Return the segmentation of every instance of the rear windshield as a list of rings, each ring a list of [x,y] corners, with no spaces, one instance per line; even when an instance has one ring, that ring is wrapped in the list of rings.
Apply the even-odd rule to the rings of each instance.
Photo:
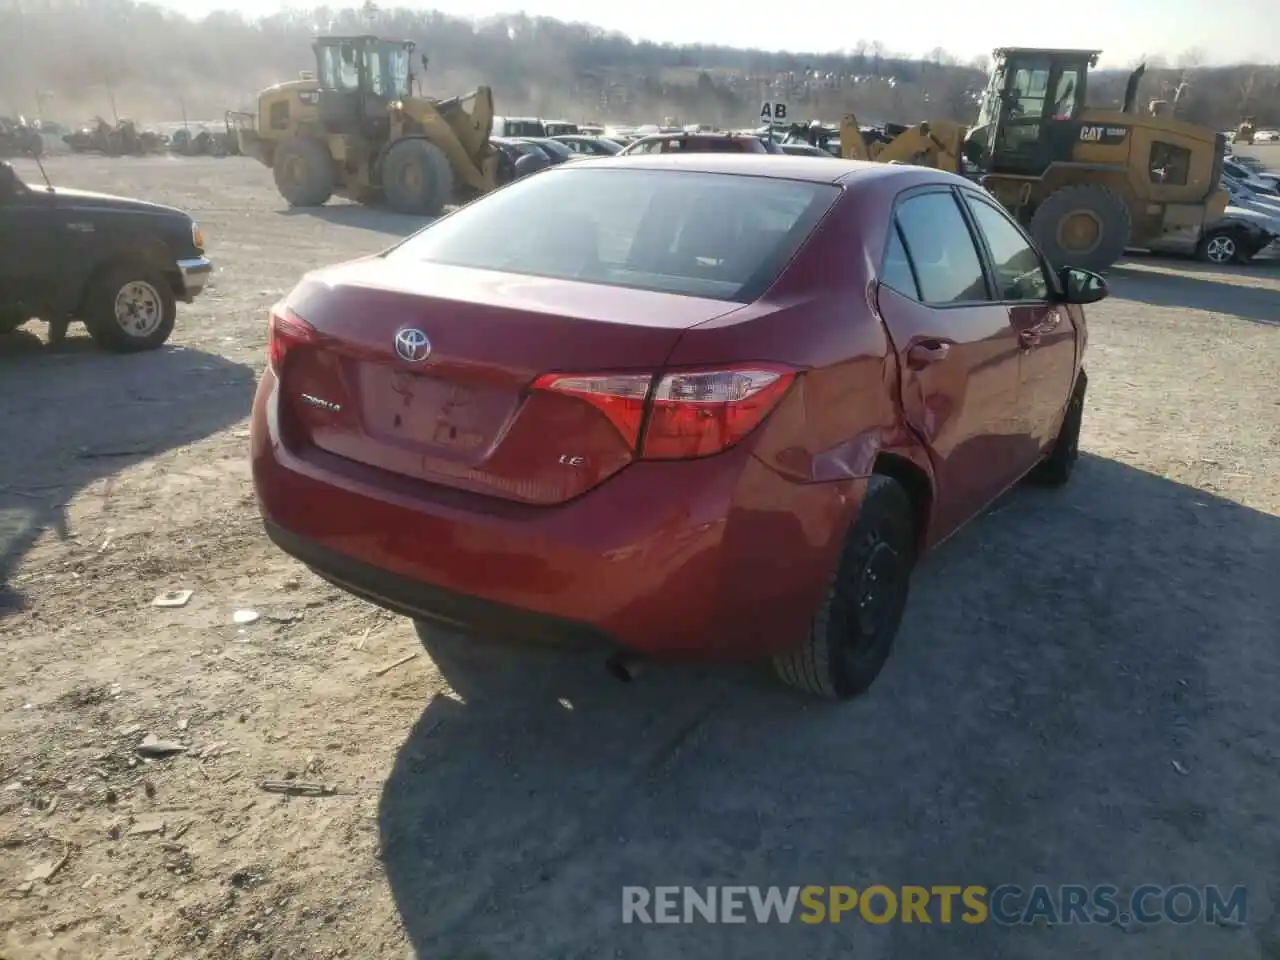
[[[425,228],[388,252],[388,257],[740,302],[753,302],[769,287],[840,193],[835,185],[747,176],[602,167],[570,169],[568,165],[530,176],[478,200]]]

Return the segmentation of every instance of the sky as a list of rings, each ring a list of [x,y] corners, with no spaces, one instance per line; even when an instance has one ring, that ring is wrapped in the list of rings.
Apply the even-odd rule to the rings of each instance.
[[[1280,3],[1275,0],[1239,0],[1217,10],[1204,0],[1073,0],[1064,4],[1027,2],[1012,4],[998,0],[903,0],[867,4],[851,0],[796,0],[756,7],[741,0],[652,0],[610,3],[588,0],[382,0],[381,5],[434,9],[460,16],[480,17],[517,12],[595,24],[639,39],[677,43],[715,43],[729,46],[812,52],[852,49],[860,39],[882,42],[889,51],[918,56],[940,46],[964,61],[998,46],[1031,46],[1102,49],[1101,67],[1126,67],[1144,55],[1161,54],[1174,63],[1186,50],[1197,49],[1205,63],[1280,62]],[[223,8],[254,17],[291,7],[307,9],[320,4],[293,0],[157,0],[163,6],[197,17]],[[332,7],[359,5],[351,0],[329,0]],[[1000,27],[1002,15],[1012,21]]]

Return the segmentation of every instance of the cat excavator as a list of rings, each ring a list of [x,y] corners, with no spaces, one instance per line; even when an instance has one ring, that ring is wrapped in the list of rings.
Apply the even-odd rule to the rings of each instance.
[[[923,165],[975,178],[1021,222],[1054,265],[1104,270],[1118,260],[1126,249],[1181,234],[1194,236],[1224,213],[1229,197],[1220,185],[1227,138],[1219,132],[1178,119],[1177,108],[1137,110],[1138,86],[1146,67],[1140,66],[1130,75],[1121,109],[1086,104],[1089,69],[1096,66],[1102,51],[1007,47],[993,51],[993,65],[973,128],[950,121],[927,121],[906,128],[884,142],[869,142],[852,112],[841,123],[842,158]]]

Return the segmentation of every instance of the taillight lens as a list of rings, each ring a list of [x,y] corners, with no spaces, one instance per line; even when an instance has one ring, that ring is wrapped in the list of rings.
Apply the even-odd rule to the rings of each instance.
[[[731,447],[747,436],[780,401],[795,377],[794,372],[771,367],[753,366],[748,368],[670,373],[662,377],[653,394],[650,414],[643,438],[642,455],[649,459],[684,459],[711,455]]]
[[[754,430],[780,401],[796,377],[794,370],[763,363],[721,368],[670,372],[660,377],[646,374],[550,374],[537,378],[532,388],[573,396],[597,408],[616,427],[629,446],[645,459],[686,459],[713,455],[734,446]]]
[[[653,375],[589,375],[549,374],[538,378],[533,385],[534,390],[543,390],[575,397],[596,407],[615,426],[632,449],[637,447],[645,412],[646,402],[653,379]]]
[[[278,303],[270,312],[268,338],[268,357],[270,369],[279,377],[284,367],[285,359],[289,351],[300,345],[314,343],[316,339],[316,330],[287,306]]]

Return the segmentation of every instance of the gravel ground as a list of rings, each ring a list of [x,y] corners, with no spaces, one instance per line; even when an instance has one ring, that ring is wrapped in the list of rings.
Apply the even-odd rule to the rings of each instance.
[[[46,164],[56,182],[176,203],[200,219],[219,269],[212,290],[182,313],[171,347],[146,357],[96,354],[77,327],[66,351],[51,355],[22,333],[0,350],[0,844],[0,954],[3,958],[603,958],[945,957],[956,960],[1280,958],[1280,590],[1280,269],[1221,269],[1149,258],[1115,269],[1113,298],[1091,310],[1091,386],[1079,472],[1064,492],[1018,490],[923,563],[894,657],[870,695],[844,706],[804,701],[753,668],[653,668],[632,686],[609,680],[599,659],[470,643],[398,619],[332,590],[267,544],[258,524],[246,464],[247,411],[264,358],[266,307],[309,267],[376,250],[415,226],[409,219],[338,204],[313,213],[286,213],[265,170],[248,160],[60,158]],[[875,925],[847,916],[842,924],[622,926],[622,885],[729,884],[1114,884],[1125,889],[1141,882],[1248,885],[1244,925]],[[291,776],[337,786],[334,795],[290,798],[262,790],[261,780]],[[168,759],[138,760],[134,749],[148,733],[188,748]],[[157,609],[150,601],[170,588],[195,591],[185,608]],[[244,607],[262,615],[246,627],[232,621]]]

